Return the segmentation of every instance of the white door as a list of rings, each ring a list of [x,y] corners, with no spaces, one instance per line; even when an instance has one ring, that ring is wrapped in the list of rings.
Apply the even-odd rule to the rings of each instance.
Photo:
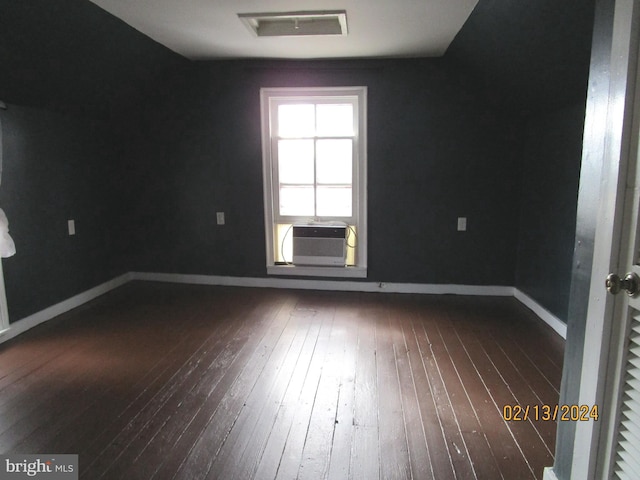
[[[638,167],[640,138],[640,78],[638,57],[640,0],[615,0],[610,71],[611,83],[606,99],[606,117],[598,119],[607,144],[604,151],[600,199],[594,249],[594,255],[580,384],[579,405],[598,408],[598,421],[577,421],[571,472],[571,479],[640,479],[640,238],[638,213],[640,209],[640,171]],[[604,282],[609,272],[614,274],[608,281],[609,294]]]
[[[638,142],[640,135],[640,106],[636,105],[632,132],[629,167],[627,173],[622,231],[618,264],[623,274],[611,273],[607,279],[606,287],[610,294],[620,296],[615,301],[603,398],[601,408],[601,439],[596,459],[596,478],[640,479],[640,257],[640,237],[638,215],[640,203],[640,178]]]

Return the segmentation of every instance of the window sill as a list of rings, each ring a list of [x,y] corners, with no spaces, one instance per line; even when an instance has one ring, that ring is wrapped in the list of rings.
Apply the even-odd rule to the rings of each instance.
[[[327,277],[342,278],[367,278],[367,268],[354,266],[346,267],[316,266],[275,265],[269,265],[267,268],[267,275],[274,275],[299,276]]]

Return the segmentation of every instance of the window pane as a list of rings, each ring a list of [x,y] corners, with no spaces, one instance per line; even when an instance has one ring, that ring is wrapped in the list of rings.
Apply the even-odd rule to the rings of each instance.
[[[293,105],[279,105],[278,110],[278,135],[281,137],[312,137],[315,133],[315,106],[312,104],[295,104]]]
[[[278,167],[279,183],[309,184],[313,184],[314,180],[314,144],[313,140],[278,140]]]
[[[317,104],[317,135],[322,136],[349,136],[353,135],[353,106],[350,104]]]
[[[348,217],[352,216],[352,187],[317,187],[317,216]]]
[[[279,198],[280,204],[280,215],[295,216],[314,216],[314,190],[312,186],[308,187],[280,187],[280,194]]]
[[[352,184],[352,139],[341,139],[339,140],[317,140],[317,160],[316,171],[318,183],[345,184]]]

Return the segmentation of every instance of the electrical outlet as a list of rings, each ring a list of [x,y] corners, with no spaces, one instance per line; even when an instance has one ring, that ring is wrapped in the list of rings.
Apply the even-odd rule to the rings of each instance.
[[[70,236],[75,235],[76,231],[75,230],[75,222],[72,218],[71,220],[68,220],[68,235]]]
[[[217,225],[225,225],[225,213],[223,212],[216,212],[216,215]]]
[[[467,217],[458,217],[457,220],[457,230],[460,231],[466,231],[467,229]]]

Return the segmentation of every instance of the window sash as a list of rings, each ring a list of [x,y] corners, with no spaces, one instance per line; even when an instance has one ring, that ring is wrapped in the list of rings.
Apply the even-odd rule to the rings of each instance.
[[[358,191],[357,186],[358,164],[358,140],[355,136],[343,137],[332,136],[328,137],[318,136],[297,138],[281,137],[277,136],[272,138],[271,156],[272,154],[273,185],[274,219],[277,223],[290,223],[312,218],[317,221],[329,221],[333,220],[353,223],[356,217],[354,209],[357,205]],[[351,182],[323,182],[318,180],[317,175],[318,166],[317,155],[317,142],[324,140],[337,140],[347,139],[352,141],[351,156]],[[281,140],[309,140],[314,142],[313,153],[313,180],[306,182],[284,182],[280,180],[280,166],[279,149]],[[325,215],[319,214],[318,201],[318,188],[345,188],[351,187],[351,215]],[[300,214],[294,215],[281,212],[281,190],[283,188],[308,187],[313,189],[313,211],[306,214]]]
[[[303,98],[281,98],[273,99],[270,111],[272,129],[271,152],[272,158],[273,178],[277,186],[273,184],[274,221],[280,223],[287,223],[311,219],[322,221],[344,221],[353,223],[357,216],[354,210],[358,202],[357,175],[359,145],[358,144],[359,123],[358,96],[311,96]],[[352,133],[343,135],[295,135],[291,136],[281,135],[278,130],[280,123],[279,115],[280,111],[279,107],[284,105],[313,105],[315,114],[317,120],[317,106],[328,105],[351,105],[352,109]],[[280,165],[279,150],[280,140],[306,140],[313,141],[313,183],[295,183],[281,182],[279,171]],[[318,142],[325,140],[346,140],[351,140],[352,144],[351,157],[351,180],[350,184],[338,182],[319,182],[317,178],[318,162]],[[319,215],[318,200],[318,187],[346,187],[351,185],[351,215]],[[313,211],[309,211],[307,215],[292,215],[281,211],[280,193],[282,188],[312,185],[314,198]]]

